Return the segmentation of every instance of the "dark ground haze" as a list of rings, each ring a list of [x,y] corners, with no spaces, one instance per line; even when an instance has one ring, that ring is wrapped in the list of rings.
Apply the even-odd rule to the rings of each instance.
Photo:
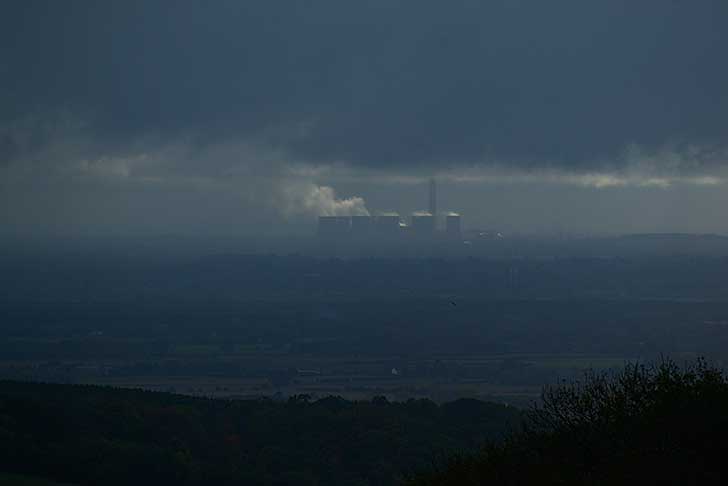
[[[589,368],[618,368],[626,361],[655,359],[662,354],[680,359],[703,355],[722,362],[728,345],[728,258],[719,251],[725,244],[721,238],[661,235],[577,243],[520,241],[508,243],[521,257],[499,255],[337,258],[309,255],[161,255],[150,252],[106,254],[81,253],[27,254],[3,260],[0,280],[1,370],[5,378],[115,384],[209,396],[285,396],[301,393],[366,398],[381,394],[400,400],[415,396],[446,400],[461,397],[494,398],[523,405],[537,396],[542,385]],[[703,246],[704,252],[684,252]]]

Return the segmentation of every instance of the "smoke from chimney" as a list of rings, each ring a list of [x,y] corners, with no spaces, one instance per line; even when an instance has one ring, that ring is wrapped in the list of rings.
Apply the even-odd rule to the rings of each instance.
[[[332,187],[313,184],[308,184],[303,187],[298,186],[294,188],[289,188],[287,192],[287,205],[289,214],[303,213],[318,216],[367,216],[370,214],[363,198],[356,196],[340,199],[336,197],[335,191]]]

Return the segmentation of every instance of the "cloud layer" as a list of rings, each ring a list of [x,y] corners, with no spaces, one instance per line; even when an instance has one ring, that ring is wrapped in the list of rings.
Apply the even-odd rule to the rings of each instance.
[[[5,2],[0,24],[0,221],[6,226],[192,228],[237,228],[237,220],[249,221],[260,232],[274,219],[310,220],[317,214],[364,214],[370,210],[418,210],[424,204],[408,202],[431,175],[463,189],[449,209],[469,208],[466,221],[492,221],[488,208],[501,206],[481,188],[517,188],[537,207],[559,200],[565,186],[583,203],[555,202],[554,207],[608,207],[625,214],[612,216],[610,228],[618,228],[631,209],[604,203],[620,191],[644,191],[654,203],[666,189],[695,200],[678,210],[671,198],[664,211],[701,222],[701,194],[711,193],[704,204],[713,208],[728,173],[728,64],[723,59],[728,47],[728,3],[722,0],[698,0],[694,2],[554,0],[434,1],[248,0],[219,2],[134,0],[118,2],[24,0]],[[657,203],[645,218],[661,217]],[[526,203],[519,221],[528,225]],[[571,216],[586,222],[590,214]]]
[[[10,2],[1,21],[4,71],[0,83],[7,118],[33,110],[69,108],[92,120],[96,135],[109,143],[123,143],[142,134],[154,133],[166,137],[193,136],[200,145],[232,138],[254,139],[275,145],[313,163],[340,161],[367,167],[414,167],[501,161],[513,167],[592,168],[606,158],[612,162],[631,143],[654,151],[665,144],[709,146],[725,145],[728,128],[728,66],[723,59],[728,43],[728,4],[720,0],[699,0],[695,2],[538,0],[457,1],[453,2],[373,0],[369,2],[315,1],[177,2],[133,1],[113,3],[33,1]]]

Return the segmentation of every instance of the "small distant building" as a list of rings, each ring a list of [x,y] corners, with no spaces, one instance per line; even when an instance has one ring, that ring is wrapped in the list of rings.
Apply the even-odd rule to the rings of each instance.
[[[359,236],[368,236],[372,233],[374,224],[372,216],[366,216],[362,215],[360,216],[352,216],[351,221],[351,229],[352,235]]]
[[[337,220],[335,216],[319,216],[318,221],[318,236],[330,236],[336,234],[337,224]]]
[[[395,236],[400,234],[400,218],[398,214],[388,214],[384,215],[377,216],[376,221],[376,229],[378,234],[388,236]]]
[[[351,224],[352,220],[351,216],[337,216],[337,225],[342,233],[348,233],[351,228]]]
[[[324,238],[338,238],[348,234],[351,228],[351,217],[343,216],[320,216],[318,222],[318,236]]]
[[[429,213],[420,212],[418,213],[414,213],[411,218],[411,226],[413,234],[422,235],[432,235],[435,231],[435,218],[433,214]]]
[[[460,239],[462,238],[462,233],[461,216],[458,214],[448,214],[446,217],[446,233],[448,237]]]

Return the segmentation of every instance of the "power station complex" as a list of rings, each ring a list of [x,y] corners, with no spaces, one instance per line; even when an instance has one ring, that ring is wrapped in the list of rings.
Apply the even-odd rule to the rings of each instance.
[[[413,212],[408,225],[397,213],[383,213],[375,216],[369,215],[341,216],[319,216],[318,225],[318,238],[324,242],[350,239],[357,241],[366,240],[370,241],[375,240],[393,242],[399,240],[438,241],[445,239],[452,241],[462,241],[462,227],[460,214],[450,212],[443,214],[438,213],[436,186],[435,180],[431,180],[429,187],[429,210]]]

